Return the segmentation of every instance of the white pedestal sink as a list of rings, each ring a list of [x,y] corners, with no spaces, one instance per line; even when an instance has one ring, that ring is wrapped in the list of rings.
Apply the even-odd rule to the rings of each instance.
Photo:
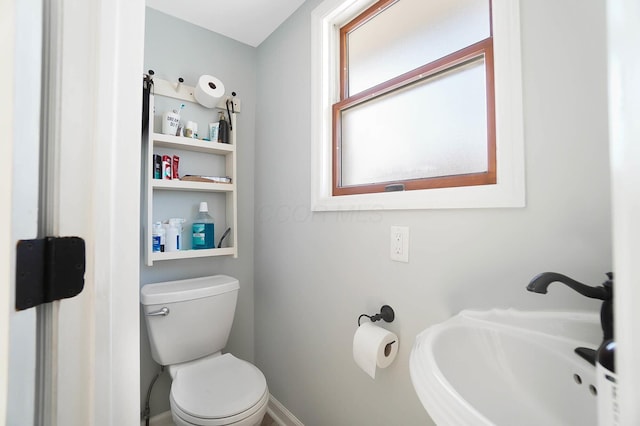
[[[555,426],[597,426],[595,367],[574,353],[576,346],[597,349],[603,337],[597,313],[571,312],[525,312],[509,309],[485,311],[464,311],[446,321],[428,328],[417,336],[410,358],[410,373],[415,390],[428,413],[438,425]]]

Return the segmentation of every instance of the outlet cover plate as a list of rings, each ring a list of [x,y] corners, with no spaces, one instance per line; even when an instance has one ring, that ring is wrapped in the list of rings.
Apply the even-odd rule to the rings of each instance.
[[[409,228],[404,226],[391,226],[390,241],[390,256],[391,260],[409,263]]]

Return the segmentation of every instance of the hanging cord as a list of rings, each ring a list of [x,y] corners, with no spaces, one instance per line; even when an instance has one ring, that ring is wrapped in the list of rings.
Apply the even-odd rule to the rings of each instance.
[[[154,85],[153,78],[154,72],[153,70],[149,70],[148,74],[143,74],[143,96],[142,119],[142,131],[146,130],[148,126],[149,116],[149,98],[153,91]]]
[[[155,376],[151,382],[149,386],[146,398],[145,407],[141,414],[141,418],[145,421],[145,426],[149,426],[150,416],[150,398],[152,389],[155,383],[159,377],[164,371],[164,366],[161,366],[160,370]]]
[[[234,106],[233,108],[233,102],[231,99],[227,99],[226,102],[226,107],[229,120],[229,130],[231,131],[233,130],[232,125],[231,113],[229,104],[231,103],[231,108],[235,114]]]
[[[217,248],[221,248],[222,246],[223,241],[229,234],[231,230],[231,228],[227,228],[226,230],[220,239],[218,244],[217,247]]]

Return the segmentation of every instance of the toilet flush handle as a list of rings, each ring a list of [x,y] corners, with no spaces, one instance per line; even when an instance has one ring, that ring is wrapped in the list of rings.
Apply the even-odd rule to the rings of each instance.
[[[170,311],[169,308],[165,307],[164,307],[160,309],[161,310],[150,312],[148,312],[144,315],[149,316],[165,316],[169,315]]]

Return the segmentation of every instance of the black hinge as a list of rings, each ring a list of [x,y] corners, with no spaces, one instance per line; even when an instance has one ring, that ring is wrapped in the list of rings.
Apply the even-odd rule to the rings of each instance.
[[[16,284],[16,310],[21,310],[33,307],[37,305],[75,296],[81,292],[84,286],[85,262],[85,241],[78,237],[47,237],[42,239],[20,240],[17,245]]]

